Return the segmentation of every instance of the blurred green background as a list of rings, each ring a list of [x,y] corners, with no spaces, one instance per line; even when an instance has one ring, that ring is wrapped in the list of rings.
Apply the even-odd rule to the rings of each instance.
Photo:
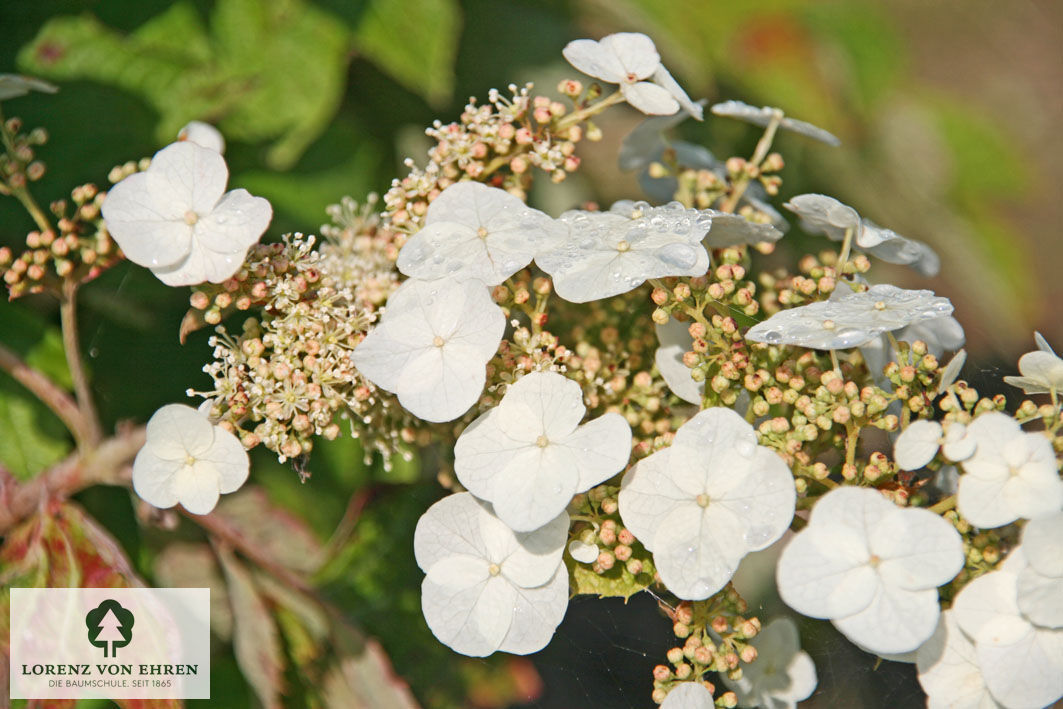
[[[49,171],[33,190],[44,204],[86,181],[104,185],[112,165],[153,154],[191,118],[217,123],[229,141],[230,184],[269,198],[277,214],[270,233],[317,231],[328,203],[386,189],[407,155],[423,163],[426,124],[456,119],[468,96],[531,80],[545,93],[574,71],[562,62],[560,50],[571,39],[620,31],[642,31],[653,36],[667,66],[693,97],[774,105],[839,135],[844,145],[836,150],[785,134],[775,144],[788,161],[781,197],[814,190],[834,195],[885,226],[932,244],[942,256],[942,274],[931,280],[900,268],[876,266],[875,277],[904,286],[930,288],[951,298],[968,333],[969,377],[978,387],[1013,371],[1018,354],[1033,348],[1033,328],[1063,347],[1063,322],[1055,310],[1063,300],[1062,243],[1063,117],[1063,5],[1046,0],[1007,3],[840,0],[836,2],[679,0],[182,0],[41,0],[0,3],[0,70],[49,78],[61,91],[4,102],[5,113],[48,128],[52,141],[39,152]],[[439,494],[432,469],[363,467],[355,445],[340,442],[314,452],[311,483],[301,486],[292,470],[262,457],[254,471],[272,506],[290,511],[318,545],[328,538],[355,490],[373,491],[367,511],[332,563],[314,577],[324,593],[383,643],[398,672],[427,706],[496,706],[537,691],[536,672],[524,660],[459,661],[432,639],[421,621],[410,540],[417,515]],[[165,288],[145,270],[124,263],[82,290],[83,339],[107,428],[124,419],[144,420],[157,408],[209,383],[199,370],[210,354],[204,331],[178,347],[177,326],[187,306],[187,290]],[[653,667],[673,641],[644,596],[627,608],[582,599],[573,605],[560,635],[536,662],[546,689],[539,706],[647,706]],[[584,199],[610,200],[639,196],[635,178],[614,168],[619,141],[641,118],[623,107],[600,122],[607,139],[585,148],[583,169],[562,187],[534,195],[554,213]],[[885,693],[887,707],[917,704],[909,670],[871,670],[866,656],[856,665],[833,635],[816,644],[823,683],[815,705],[831,707]],[[173,535],[139,526],[127,492],[95,488],[78,499],[117,536],[141,573],[158,581],[156,561]],[[41,297],[0,304],[0,340],[58,371],[54,304]],[[758,133],[744,124],[711,118],[682,126],[685,139],[706,143],[718,157],[750,154]],[[0,440],[53,425],[12,383],[0,376]],[[242,706],[256,700],[219,637],[214,706]],[[291,649],[299,645],[280,620],[288,707],[308,704],[313,693]],[[32,224],[12,200],[0,201],[0,244],[19,248]],[[66,448],[48,436],[23,448],[25,477],[62,455]],[[792,237],[797,247],[826,248],[826,242]],[[195,544],[203,538],[182,526],[177,536]]]

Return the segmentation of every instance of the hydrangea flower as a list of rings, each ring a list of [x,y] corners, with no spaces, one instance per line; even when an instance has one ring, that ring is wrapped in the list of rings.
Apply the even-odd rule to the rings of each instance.
[[[134,460],[132,475],[134,491],[144,500],[155,507],[169,508],[179,503],[194,514],[208,514],[216,505],[221,494],[232,493],[242,486],[249,474],[249,459],[244,447],[234,435],[222,427],[212,424],[204,414],[186,405],[169,404],[155,412],[146,424],[146,441]]]
[[[749,707],[768,707],[772,709],[794,709],[799,702],[811,696],[818,683],[815,666],[810,656],[802,650],[796,624],[788,617],[778,617],[769,622],[749,643],[757,650],[757,659],[743,668],[743,677],[737,681],[728,679],[726,674],[721,675],[723,682],[736,693],[739,705]]]
[[[701,106],[693,103],[667,70],[661,65],[660,57],[652,40],[642,33],[616,33],[597,41],[586,39],[572,41],[563,49],[563,55],[570,64],[581,72],[610,83],[618,84],[626,102],[646,114],[669,115],[676,113],[681,106],[700,121],[702,116]]]
[[[976,660],[985,684],[996,700],[1007,707],[1046,707],[1063,697],[1063,630],[1040,627],[1023,614],[1018,603],[1020,577],[1027,564],[1022,547],[1014,549],[999,569],[974,579],[958,593],[951,607],[959,628],[973,642]]]
[[[397,265],[401,272],[411,277],[428,280],[442,278],[476,278],[491,286],[498,285],[531,262],[534,255],[560,239],[563,233],[549,216],[528,206],[518,198],[501,189],[474,182],[460,182],[446,187],[428,207],[423,228],[411,236],[400,252]]]
[[[1056,459],[1050,440],[1042,433],[1025,433],[1014,419],[1000,412],[989,412],[977,417],[968,427],[967,434],[977,445],[974,454],[962,463],[964,474],[960,476],[957,495],[957,510],[973,525],[984,528],[1000,527],[1021,518],[1029,519],[1063,509],[1063,482],[1059,478]]]
[[[434,422],[454,420],[477,401],[486,381],[486,364],[496,352],[506,326],[505,314],[492,300],[484,284],[478,280],[454,281],[424,281],[409,279],[390,296],[383,316],[376,326],[355,349],[352,356],[355,366],[374,384],[397,395],[401,405],[416,416]]]
[[[894,460],[902,470],[911,471],[920,469],[929,463],[936,455],[939,449],[943,448],[946,458],[953,462],[965,460],[975,453],[976,439],[968,434],[967,428],[963,423],[951,422],[946,432],[937,421],[918,420],[908,425],[897,438],[894,445]]]
[[[483,414],[462,433],[455,446],[455,472],[460,482],[474,495],[491,503],[497,516],[514,530],[524,532],[538,528],[562,512],[575,494],[589,490],[623,469],[629,459],[632,435],[627,421],[619,413],[608,413],[579,426],[586,411],[579,383],[555,372],[531,372],[509,387],[498,406]]]
[[[1063,392],[1063,360],[1054,351],[1041,334],[1037,332],[1034,337],[1039,350],[1024,354],[1020,359],[1018,365],[1021,376],[1004,376],[1004,381],[1010,385],[1022,388],[1025,394],[1039,394],[1052,392]]]
[[[191,121],[180,130],[177,136],[178,141],[188,141],[217,152],[223,155],[225,150],[225,139],[219,130],[210,124],[200,121]]]
[[[618,507],[624,524],[651,552],[664,585],[681,599],[702,600],[714,594],[732,578],[741,559],[750,552],[766,548],[784,534],[794,514],[796,495],[793,479],[785,462],[771,450],[758,444],[753,427],[728,407],[714,407],[702,411],[679,428],[672,445],[638,462],[623,478]]]
[[[781,311],[750,329],[745,339],[770,344],[788,344],[823,350],[844,349],[865,345],[882,333],[893,331],[923,321],[950,315],[953,307],[947,298],[935,296],[930,290],[907,290],[884,284],[871,286],[867,291],[844,294],[831,299]]]
[[[663,379],[672,392],[681,399],[689,403],[700,406],[704,393],[704,381],[698,382],[691,377],[692,370],[683,363],[683,354],[692,349],[693,340],[689,332],[689,324],[672,319],[666,323],[654,325],[660,345],[655,352],[655,363]]]
[[[862,219],[855,210],[833,198],[820,194],[803,194],[793,198],[783,206],[799,215],[802,228],[810,234],[821,233],[836,241],[843,241],[847,230],[853,230],[853,246],[888,263],[911,266],[924,276],[935,276],[940,269],[940,258],[928,245],[920,241],[906,238],[867,219]]]
[[[814,618],[828,619],[853,642],[875,653],[904,653],[915,649],[930,637],[937,625],[939,612],[937,587],[951,580],[964,566],[963,540],[950,524],[931,511],[915,508],[898,508],[874,489],[841,487],[826,494],[815,504],[807,527],[796,535],[783,550],[777,565],[777,583],[782,600],[798,612]]]
[[[978,662],[975,647],[956,622],[954,610],[947,610],[942,613],[938,626],[931,638],[916,651],[916,665],[918,673],[918,681],[928,696],[927,709],[996,709],[1004,706],[996,701],[986,687]]]
[[[1019,609],[1035,625],[1050,628],[1063,628],[1063,512],[1056,512],[1030,520],[1023,529],[1022,546],[1026,566],[1018,574],[1017,600]]]
[[[713,693],[700,682],[688,682],[675,684],[660,705],[660,709],[715,709]]]
[[[736,100],[731,100],[715,104],[710,108],[714,115],[730,117],[763,127],[767,127],[776,115],[780,117],[779,127],[783,128],[833,146],[837,146],[842,143],[836,136],[824,130],[806,122],[783,116],[781,109],[770,107],[755,107]]]
[[[414,534],[414,551],[418,566],[427,574],[422,584],[422,610],[429,628],[438,639],[456,651],[469,656],[487,656],[498,650],[516,654],[530,654],[546,646],[565,613],[568,601],[568,574],[561,560],[570,520],[564,513],[536,531],[527,534],[515,533],[491,513],[491,508],[466,492],[447,496],[430,507],[419,520]]]
[[[708,254],[701,242],[711,223],[711,217],[700,210],[687,209],[677,202],[655,208],[644,202],[622,201],[607,212],[568,211],[558,218],[572,230],[565,242],[536,255],[536,262],[542,270],[552,276],[557,294],[569,302],[581,303],[625,293],[639,286],[648,279],[672,276],[700,276],[706,273],[710,262]]]
[[[218,152],[187,141],[172,144],[156,153],[146,171],[131,175],[112,187],[101,209],[108,231],[130,260],[151,270],[161,281],[172,286],[194,285],[207,281],[219,283],[232,276],[243,263],[247,249],[259,239],[271,221],[273,211],[268,201],[240,189],[225,192],[229,169]]]

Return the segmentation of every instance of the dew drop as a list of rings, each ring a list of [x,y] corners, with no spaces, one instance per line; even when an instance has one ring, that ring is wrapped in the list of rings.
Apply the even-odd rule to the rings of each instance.
[[[694,247],[684,244],[677,243],[664,246],[657,250],[657,257],[666,264],[682,269],[688,269],[695,265],[697,261],[698,253]]]
[[[773,531],[770,527],[764,526],[757,526],[751,528],[744,533],[744,540],[750,547],[760,547],[770,540]]]
[[[769,331],[763,334],[763,341],[769,344],[778,344],[781,342],[782,338],[781,334],[777,331]]]
[[[747,439],[736,440],[735,447],[736,452],[743,457],[748,458],[752,457],[756,451],[756,443]]]

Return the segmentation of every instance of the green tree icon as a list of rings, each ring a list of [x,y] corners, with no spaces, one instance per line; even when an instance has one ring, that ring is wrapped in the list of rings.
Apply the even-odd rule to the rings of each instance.
[[[85,622],[88,629],[88,641],[94,646],[104,648],[105,657],[115,657],[116,649],[128,645],[131,640],[134,621],[133,613],[125,608],[118,602],[112,599],[106,599],[98,606],[88,612],[85,618]],[[107,651],[110,643],[110,652]]]

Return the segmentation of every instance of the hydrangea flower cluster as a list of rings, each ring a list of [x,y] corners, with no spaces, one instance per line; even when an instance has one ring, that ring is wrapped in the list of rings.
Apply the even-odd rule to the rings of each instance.
[[[766,200],[780,192],[784,161],[770,149],[777,129],[788,129],[834,146],[835,136],[774,109],[724,101],[711,111],[765,128],[752,157],[718,160],[704,149],[662,137],[680,118],[703,114],[667,71],[648,36],[625,33],[569,43],[563,54],[578,70],[620,88],[613,95],[568,79],[557,88],[567,102],[531,95],[531,86],[469,102],[458,123],[432,125],[428,163],[391,184],[381,216],[348,200],[332,208],[322,241],[296,233],[270,245],[257,244],[273,213],[268,203],[241,190],[227,192],[223,137],[205,124],[191,124],[149,162],[121,166],[106,200],[88,185],[74,195],[75,213],[28,239],[30,257],[0,253],[13,296],[42,286],[50,258],[61,284],[87,277],[121,251],[171,285],[198,284],[180,334],[217,324],[204,407],[165,406],[152,419],[133,473],[134,490],[149,503],[204,514],[248,477],[246,449],[262,443],[284,460],[310,453],[315,437],[336,438],[346,420],[367,457],[405,454],[407,445],[441,444],[439,481],[451,491],[422,515],[413,539],[425,622],[440,641],[468,656],[536,652],[548,643],[574,593],[624,597],[653,587],[680,643],[654,671],[653,700],[665,707],[794,706],[813,692],[817,676],[790,620],[760,623],[730,582],[743,558],[784,539],[775,577],[782,600],[806,616],[828,620],[860,648],[884,657],[914,659],[932,705],[958,700],[1012,707],[1048,704],[1062,696],[1063,568],[1060,564],[1063,363],[1041,337],[1008,382],[1051,403],[1022,402],[1014,417],[960,379],[964,337],[947,298],[867,281],[872,256],[930,275],[940,266],[931,248],[873,224],[825,194],[797,195],[786,204],[806,232],[842,242],[839,250],[802,257],[795,271],[762,269],[755,254],[770,252],[789,226]],[[622,102],[655,116],[627,139],[621,166],[639,170],[652,201],[619,200],[607,210],[571,209],[554,218],[525,202],[538,168],[558,183],[580,167],[579,141],[601,137],[593,117]],[[223,318],[247,313],[238,336],[219,326]]]

